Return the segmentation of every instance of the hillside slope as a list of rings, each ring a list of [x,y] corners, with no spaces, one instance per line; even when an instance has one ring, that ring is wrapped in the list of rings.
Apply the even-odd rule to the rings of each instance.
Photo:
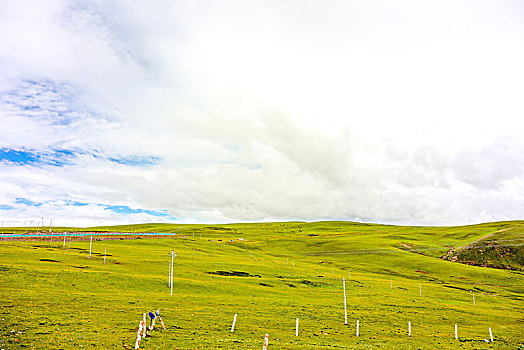
[[[524,271],[524,224],[513,224],[498,230],[493,233],[479,239],[458,250],[455,254],[457,262],[484,267],[509,269]]]
[[[524,293],[524,273],[502,269],[489,269],[437,259],[451,247],[461,247],[517,223],[496,223],[459,227],[404,227],[344,222],[292,222],[219,225],[182,225],[148,224],[136,226],[86,228],[87,236],[68,236],[69,228],[53,228],[58,237],[28,241],[0,241],[0,349],[75,349],[84,348],[111,349],[134,348],[138,323],[144,312],[159,309],[168,329],[153,331],[153,338],[147,338],[140,349],[261,349],[265,333],[270,335],[270,349],[349,349],[375,348],[400,349],[515,349],[522,344],[522,321]],[[176,251],[173,296],[167,285],[171,250]],[[135,239],[121,239],[96,233],[126,231]],[[165,236],[138,236],[135,231],[173,233]],[[347,297],[347,325],[344,321],[344,277]],[[231,333],[231,323],[236,313],[238,317],[235,331]],[[486,345],[490,327],[495,341]],[[296,317],[300,319],[299,337],[295,332]],[[354,333],[357,319],[360,325],[360,337]],[[458,339],[454,338],[454,324],[458,325]],[[412,328],[412,337],[408,336],[408,321]],[[72,238],[71,247],[63,239]]]

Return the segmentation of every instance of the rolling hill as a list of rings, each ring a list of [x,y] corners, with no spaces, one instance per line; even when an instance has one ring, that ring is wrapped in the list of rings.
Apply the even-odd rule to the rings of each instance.
[[[261,348],[265,333],[270,335],[269,349],[377,348],[398,349],[489,348],[514,349],[523,344],[523,321],[524,277],[522,271],[522,220],[457,227],[406,227],[346,222],[298,222],[215,225],[186,225],[152,224],[83,228],[54,228],[52,236],[11,240],[4,235],[0,244],[0,349],[72,349],[85,348],[122,349],[134,346],[138,324],[144,312],[160,309],[168,330],[157,330],[141,344],[143,349],[240,349]],[[168,268],[172,249],[176,252],[173,296],[168,287]],[[347,325],[345,321],[343,290],[345,282],[347,298]],[[27,228],[4,229],[26,235]],[[238,317],[235,331],[231,333],[231,323],[236,313]],[[445,260],[441,256],[453,258],[466,264]],[[299,321],[299,337],[295,335],[297,317]],[[408,322],[412,328],[412,336],[408,337]],[[108,235],[126,231],[126,236]],[[88,258],[92,235],[92,257]],[[473,265],[504,267],[493,269]],[[453,336],[457,324],[458,340]],[[355,332],[359,320],[359,337]],[[490,341],[489,328],[495,341]]]

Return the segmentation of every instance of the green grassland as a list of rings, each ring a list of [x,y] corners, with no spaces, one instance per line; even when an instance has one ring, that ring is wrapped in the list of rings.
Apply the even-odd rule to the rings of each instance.
[[[457,251],[456,255],[459,262],[480,266],[498,268],[512,269],[522,271],[524,271],[524,249],[521,248],[524,243],[524,226],[510,226],[502,228],[493,235],[488,235],[468,245]]]
[[[62,238],[27,241],[0,241],[0,349],[115,349],[134,348],[136,332],[142,313],[159,308],[168,330],[157,329],[142,344],[142,349],[261,349],[265,333],[269,333],[269,349],[375,349],[515,349],[524,347],[524,275],[522,271],[522,245],[524,221],[515,221],[456,227],[407,227],[341,222],[232,224],[228,225],[182,225],[152,224],[89,228],[82,231],[113,232],[171,232],[177,235],[153,238],[123,239],[94,236],[92,257],[88,258],[89,240],[76,237],[63,248]],[[439,259],[452,247],[464,247],[483,238],[503,244],[511,239],[513,252],[505,257],[492,258],[511,268],[498,269],[475,266]],[[168,285],[168,273],[171,249],[178,253],[174,260],[174,287],[172,297]],[[344,325],[343,282],[346,278],[348,324]],[[234,333],[230,331],[234,314],[239,314]],[[8,228],[5,232],[27,232],[27,228]],[[295,318],[300,320],[299,337],[295,336]],[[74,228],[52,228],[56,232],[78,231]],[[355,336],[356,320],[360,322],[360,337]],[[454,339],[454,324],[458,325],[459,340]],[[495,342],[487,343],[491,326]],[[412,337],[408,337],[408,320],[412,325]],[[107,249],[107,261],[104,265],[104,249]],[[468,259],[479,260],[471,254]]]

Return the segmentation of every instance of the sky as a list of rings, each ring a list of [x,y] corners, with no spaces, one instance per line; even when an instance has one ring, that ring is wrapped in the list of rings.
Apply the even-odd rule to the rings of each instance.
[[[457,225],[524,218],[524,2],[520,0],[352,1],[271,1],[240,0],[130,1],[5,0],[0,2],[0,217],[3,226],[36,225],[86,226],[146,222],[197,223],[342,220],[407,225]]]

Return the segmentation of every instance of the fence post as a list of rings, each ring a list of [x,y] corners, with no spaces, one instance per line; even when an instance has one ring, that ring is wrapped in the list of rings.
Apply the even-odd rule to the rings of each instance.
[[[346,295],[345,282],[345,278],[343,278],[343,282],[344,298],[344,303],[345,319],[345,323],[343,323],[347,325],[347,312]]]
[[[269,334],[265,334],[265,337],[263,346],[263,350],[267,350],[268,348],[269,338]]]
[[[231,332],[234,332],[234,330],[237,318],[237,314],[235,314],[234,317],[231,329]]]
[[[91,258],[91,254],[92,242],[92,235],[90,238],[90,247],[89,254],[89,258]]]

